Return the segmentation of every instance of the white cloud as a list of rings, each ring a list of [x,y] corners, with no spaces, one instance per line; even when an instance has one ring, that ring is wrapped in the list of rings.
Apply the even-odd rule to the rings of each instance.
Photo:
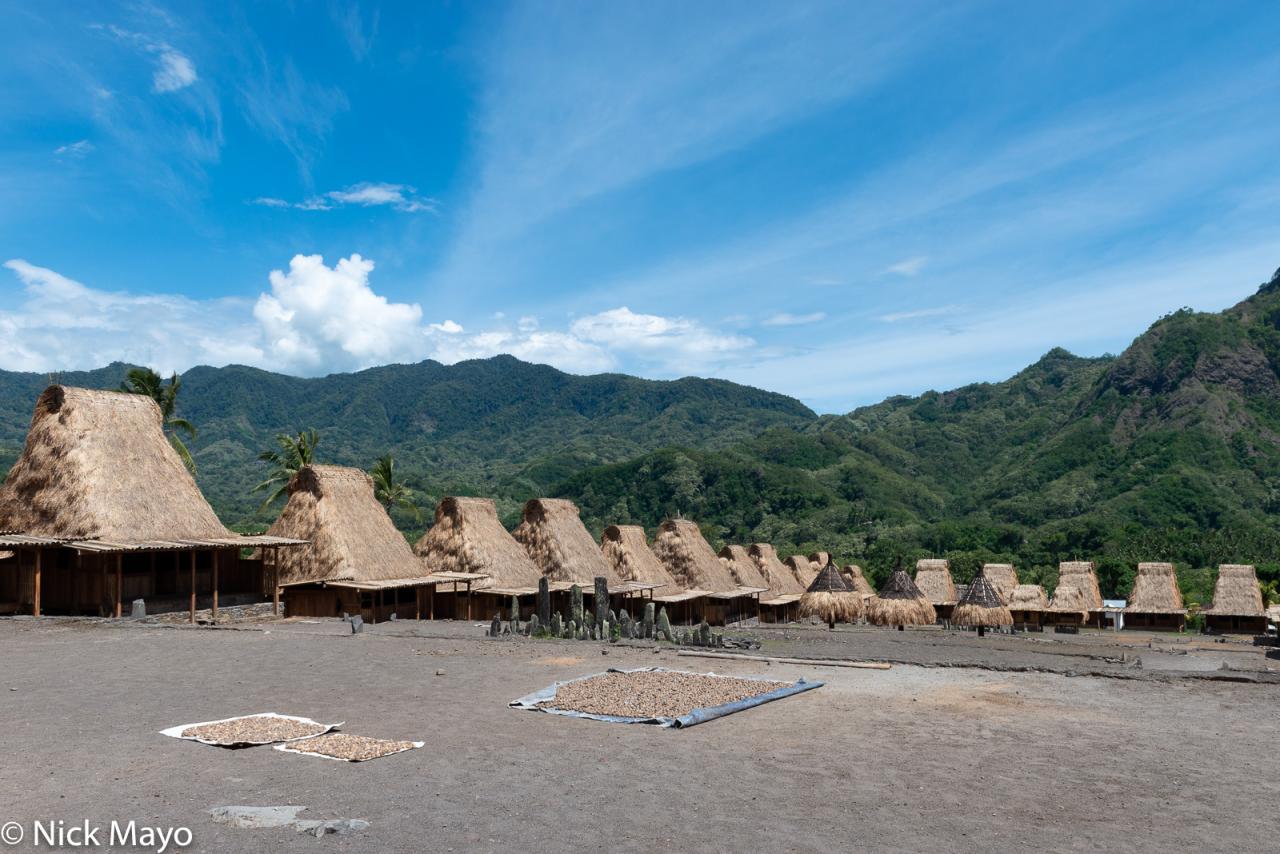
[[[784,312],[773,315],[763,321],[762,326],[790,326],[805,325],[820,322],[826,318],[826,312],[817,312],[800,315]]]
[[[958,311],[960,307],[956,305],[946,305],[931,308],[893,313],[882,315],[878,319],[887,323],[895,323],[903,321],[949,315]]]
[[[198,78],[194,64],[188,57],[172,49],[166,48],[159,53],[159,65],[153,76],[153,89],[158,93],[174,92],[191,85],[196,82]]]
[[[497,317],[498,327],[470,333],[454,319],[426,322],[420,305],[392,301],[372,290],[373,261],[354,254],[328,267],[320,255],[295,255],[287,269],[269,273],[269,289],[252,302],[245,300],[195,300],[179,296],[112,292],[95,289],[53,271],[16,258],[4,264],[23,282],[23,297],[0,311],[0,368],[34,371],[93,368],[117,360],[146,364],[166,372],[203,364],[242,363],[280,372],[309,375],[432,358],[447,363],[505,353],[579,373],[620,369],[667,375],[713,372],[754,344],[749,338],[721,334],[692,319],[635,313],[624,306],[575,319],[565,330],[543,329],[535,316],[522,316],[513,328]]]
[[[78,141],[60,146],[55,149],[55,154],[59,156],[78,159],[83,157],[92,152],[95,147],[88,139],[83,139]]]
[[[927,256],[915,256],[903,260],[893,264],[886,268],[886,272],[889,273],[907,277],[912,277],[920,273],[926,265],[928,261]]]
[[[439,204],[437,199],[418,196],[415,188],[404,184],[361,182],[343,189],[309,197],[301,201],[293,203],[274,197],[261,197],[253,200],[253,204],[279,208],[289,207],[310,211],[328,211],[346,205],[354,205],[364,207],[385,206],[398,211],[410,213],[437,211]]]

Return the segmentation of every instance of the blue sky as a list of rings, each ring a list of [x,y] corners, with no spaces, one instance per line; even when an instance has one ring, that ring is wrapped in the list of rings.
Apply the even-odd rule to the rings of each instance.
[[[237,362],[305,376],[432,357],[447,362],[505,352],[579,373],[621,371],[657,378],[714,375],[794,395],[821,411],[843,411],[890,395],[1005,378],[1057,345],[1085,355],[1119,351],[1161,314],[1185,306],[1217,311],[1248,295],[1280,265],[1280,8],[1274,3],[424,3],[0,3],[0,348],[0,368],[43,371],[95,367],[117,358],[172,369]]]

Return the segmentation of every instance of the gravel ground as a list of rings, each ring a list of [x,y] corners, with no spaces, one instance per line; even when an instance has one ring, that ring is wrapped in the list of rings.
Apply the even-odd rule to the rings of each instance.
[[[559,686],[554,699],[538,703],[539,707],[621,717],[680,717],[697,708],[706,708],[739,701],[785,687],[788,683],[676,672],[643,672],[607,673]]]
[[[883,671],[681,658],[669,651],[581,642],[487,639],[472,624],[382,624],[353,636],[339,621],[291,622],[243,630],[92,625],[49,620],[0,620],[0,792],[0,821],[125,821],[192,828],[192,850],[224,852],[601,850],[812,851],[851,847],[874,851],[1105,850],[1268,850],[1274,846],[1279,783],[1269,746],[1279,738],[1280,685],[1219,682],[1128,666],[1122,679],[985,669],[1039,663],[1064,669],[1093,655],[1119,658],[1114,640],[1081,637],[1062,647],[938,632],[764,631],[767,652],[849,658],[883,652],[928,663]],[[506,703],[551,683],[617,668],[647,665],[777,679],[822,679],[826,687],[687,730],[629,726],[522,713]],[[265,708],[336,722],[373,737],[425,739],[427,746],[384,763],[303,762],[267,747],[215,752],[157,734],[174,722],[234,716]],[[207,811],[223,805],[300,805],[311,819],[367,819],[370,827],[317,840],[289,828],[247,829],[214,822]],[[1144,656],[1223,655],[1219,647],[1134,635],[1125,642]],[[1236,644],[1232,664],[1265,675],[1262,657]],[[940,667],[968,658],[978,667]]]
[[[344,733],[330,733],[324,735],[300,740],[289,745],[290,749],[351,761],[365,761],[391,755],[414,748],[414,742],[379,739]]]

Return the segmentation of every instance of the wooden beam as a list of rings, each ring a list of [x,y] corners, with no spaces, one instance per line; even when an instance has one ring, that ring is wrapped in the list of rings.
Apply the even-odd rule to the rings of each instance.
[[[189,621],[192,625],[196,622],[197,590],[196,584],[197,578],[197,552],[193,549],[190,554],[190,590]]]
[[[213,619],[216,619],[218,611],[219,566],[221,559],[221,552],[212,552],[213,565],[212,570],[212,598],[211,615]]]
[[[41,612],[42,555],[43,549],[35,549],[36,556],[34,569],[33,610],[33,616],[40,616]]]
[[[115,580],[115,618],[119,620],[122,616],[122,575],[123,553],[117,553],[116,559]]]

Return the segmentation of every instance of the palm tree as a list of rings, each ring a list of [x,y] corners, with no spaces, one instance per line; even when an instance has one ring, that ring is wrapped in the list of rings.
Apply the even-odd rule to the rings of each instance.
[[[276,434],[275,441],[279,449],[268,450],[259,454],[258,460],[267,463],[272,467],[269,477],[254,488],[253,492],[274,489],[258,510],[264,511],[287,491],[288,485],[300,469],[312,463],[315,449],[320,439],[318,432],[312,428],[293,436],[286,434]]]
[[[198,432],[193,424],[186,419],[175,416],[177,398],[181,388],[181,377],[175,372],[166,384],[157,372],[149,368],[132,368],[127,372],[126,381],[121,384],[121,391],[150,396],[160,408],[163,420],[163,428],[177,453],[192,474],[196,474],[196,464],[187,446],[177,432],[185,433],[190,441],[195,441]]]
[[[377,460],[370,474],[374,482],[376,499],[389,511],[394,507],[400,507],[411,511],[416,517],[420,517],[420,510],[415,503],[413,491],[401,480],[396,478],[393,456],[389,453]]]

